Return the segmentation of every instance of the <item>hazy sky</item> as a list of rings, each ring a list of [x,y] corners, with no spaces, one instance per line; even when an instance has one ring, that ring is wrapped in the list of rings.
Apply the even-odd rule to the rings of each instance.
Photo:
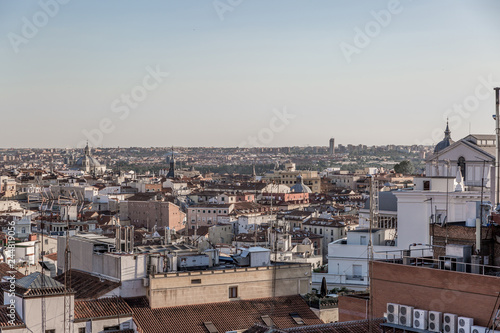
[[[402,0],[398,4],[393,1],[311,0],[175,0],[148,1],[78,0],[44,0],[40,1],[0,1],[0,147],[73,147],[86,140],[86,133],[95,144],[106,146],[257,146],[327,145],[330,137],[335,137],[337,144],[360,143],[369,145],[430,143],[441,139],[446,117],[450,117],[453,139],[459,139],[471,132],[493,134],[495,105],[492,85],[500,86],[500,1]]]

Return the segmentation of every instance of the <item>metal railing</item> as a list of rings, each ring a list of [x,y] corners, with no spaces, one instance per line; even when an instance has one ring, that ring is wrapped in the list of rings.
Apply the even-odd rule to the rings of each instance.
[[[443,259],[435,259],[431,257],[416,257],[402,256],[401,258],[395,259],[376,260],[380,261],[419,267],[438,269],[448,271],[453,271],[457,272],[493,276],[500,277],[500,267],[488,265],[471,263],[454,260],[455,258],[450,256],[449,258]]]

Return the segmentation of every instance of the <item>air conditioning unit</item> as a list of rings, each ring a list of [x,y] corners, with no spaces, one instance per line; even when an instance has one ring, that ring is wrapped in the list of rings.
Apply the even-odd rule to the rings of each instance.
[[[148,287],[149,285],[149,278],[145,278],[141,279],[143,280],[143,287]]]
[[[458,326],[458,333],[471,333],[471,327],[473,326],[474,322],[473,318],[463,317],[458,317],[458,322],[457,320]]]
[[[387,319],[388,323],[393,324],[399,324],[399,309],[400,305],[398,304],[391,303],[387,303]]]
[[[407,326],[408,327],[412,327],[413,321],[412,323],[413,317],[413,312],[414,308],[410,306],[400,305],[399,312],[399,325]]]
[[[471,329],[471,333],[485,333],[487,332],[487,328],[486,327],[478,326],[472,326]]]
[[[445,313],[444,315],[443,313],[443,332],[446,333],[457,333],[457,323],[458,315],[454,314]]]
[[[441,332],[442,324],[442,314],[441,312],[433,311],[429,311],[428,316],[428,330],[432,332],[437,332],[437,333]]]
[[[413,327],[417,329],[426,330],[427,330],[428,326],[428,311],[426,310],[414,309],[413,312]]]

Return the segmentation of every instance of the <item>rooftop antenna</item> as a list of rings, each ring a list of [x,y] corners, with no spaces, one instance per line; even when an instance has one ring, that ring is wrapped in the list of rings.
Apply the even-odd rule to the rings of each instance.
[[[369,234],[368,249],[367,247],[368,257],[368,261],[369,287],[370,294],[369,299],[369,313],[368,317],[369,325],[369,332],[372,333],[373,331],[373,299],[372,278],[374,250],[373,247],[373,229],[374,223],[377,223],[378,217],[378,182],[375,180],[373,175],[370,175],[370,213]]]
[[[41,259],[42,263],[41,268],[41,273],[42,281],[41,279],[42,288],[46,287],[45,286],[45,271],[43,262],[44,260],[44,245],[43,232],[44,222],[43,224],[44,218],[44,206],[43,204],[45,200],[45,199],[42,195],[41,214],[40,224],[41,242]],[[46,332],[46,303],[45,294],[46,293],[42,294],[41,302],[42,322],[42,332]]]
[[[495,199],[496,207],[498,207],[500,200],[500,160],[499,162],[500,156],[500,100],[500,87],[494,88],[496,95],[496,112],[494,116],[496,124],[496,147],[495,170],[495,175],[496,181],[495,186],[496,194]]]

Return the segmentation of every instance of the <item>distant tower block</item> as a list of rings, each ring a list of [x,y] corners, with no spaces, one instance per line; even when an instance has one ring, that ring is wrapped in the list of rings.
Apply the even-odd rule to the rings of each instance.
[[[334,155],[335,153],[335,139],[333,138],[331,138],[329,142],[329,155]]]

